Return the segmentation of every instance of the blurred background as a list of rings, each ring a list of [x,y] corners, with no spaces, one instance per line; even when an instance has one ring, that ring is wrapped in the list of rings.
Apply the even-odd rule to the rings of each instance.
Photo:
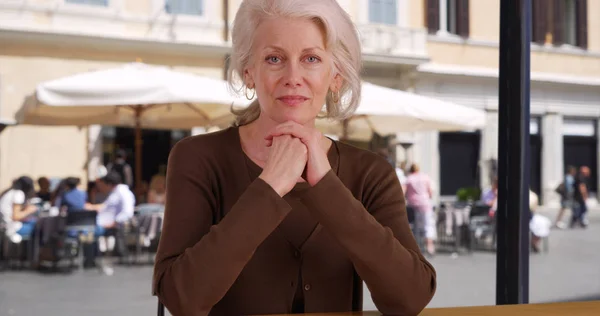
[[[103,315],[107,313],[149,315],[155,312],[156,298],[151,296],[152,256],[160,236],[164,198],[164,177],[169,150],[184,137],[219,130],[231,124],[230,107],[244,107],[249,101],[243,96],[230,95],[224,82],[230,45],[230,27],[241,0],[0,0],[0,191],[0,204],[10,204],[31,178],[35,194],[22,203],[36,208],[20,221],[31,224],[31,231],[20,235],[10,231],[5,211],[0,219],[0,315]],[[363,99],[356,115],[345,122],[320,122],[318,127],[331,137],[379,153],[395,166],[400,181],[407,187],[415,167],[432,180],[435,210],[435,253],[429,256],[438,273],[438,290],[429,307],[495,304],[495,189],[498,149],[498,92],[499,0],[338,0],[358,25],[364,51]],[[600,300],[600,208],[597,204],[600,101],[600,0],[532,0],[530,170],[532,250],[530,260],[530,302]],[[96,219],[71,213],[62,200],[87,196],[86,203],[102,203],[106,193],[98,179],[111,170],[121,173],[124,184],[135,194],[137,207],[125,226],[101,241],[90,230]],[[413,221],[416,238],[428,252],[427,229]],[[581,208],[587,205],[587,218],[571,223],[572,208]],[[365,295],[364,310],[375,309],[369,295]],[[96,256],[110,264],[95,264]]]

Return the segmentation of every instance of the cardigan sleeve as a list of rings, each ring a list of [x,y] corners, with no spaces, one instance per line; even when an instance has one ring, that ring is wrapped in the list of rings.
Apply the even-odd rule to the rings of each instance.
[[[393,315],[416,315],[424,309],[435,293],[436,285],[436,273],[433,267],[422,255],[409,226],[403,193],[395,172],[387,162],[374,161],[366,176],[362,192],[362,202],[358,200],[333,171],[329,171],[322,180],[304,194],[303,201],[322,225],[334,236],[347,251],[359,276],[363,279],[370,291],[374,302],[381,313]]]
[[[173,315],[207,315],[213,306],[222,299],[239,275],[258,247],[288,214],[291,208],[266,182],[258,178],[250,185],[220,222],[215,224],[213,215],[219,206],[213,185],[217,182],[212,178],[211,169],[198,152],[197,144],[187,142],[183,140],[174,147],[169,158],[167,172],[167,201],[162,232],[156,257],[153,279],[153,292]]]

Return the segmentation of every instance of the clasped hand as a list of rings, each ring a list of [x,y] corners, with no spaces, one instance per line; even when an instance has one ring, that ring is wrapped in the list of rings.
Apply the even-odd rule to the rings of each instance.
[[[266,146],[270,148],[266,164],[260,177],[266,182],[271,185],[276,192],[282,197],[286,194],[294,187],[306,167],[306,181],[312,186],[316,185],[325,175],[331,168],[323,142],[323,138],[322,133],[317,130],[303,126],[292,121],[288,121],[277,126],[265,137]]]

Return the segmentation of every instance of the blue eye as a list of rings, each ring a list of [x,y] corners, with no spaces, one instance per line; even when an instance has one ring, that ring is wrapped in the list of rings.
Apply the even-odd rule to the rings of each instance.
[[[266,59],[267,62],[272,63],[278,63],[280,60],[280,58],[276,56],[268,56]]]
[[[308,62],[310,63],[314,63],[320,61],[320,59],[318,57],[314,56],[309,56],[307,59]]]

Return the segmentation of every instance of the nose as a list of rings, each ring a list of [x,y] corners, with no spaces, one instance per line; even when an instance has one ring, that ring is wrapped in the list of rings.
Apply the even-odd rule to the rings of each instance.
[[[285,72],[283,78],[284,85],[291,88],[298,87],[302,85],[302,75],[300,66],[295,62],[290,62],[286,64]]]

